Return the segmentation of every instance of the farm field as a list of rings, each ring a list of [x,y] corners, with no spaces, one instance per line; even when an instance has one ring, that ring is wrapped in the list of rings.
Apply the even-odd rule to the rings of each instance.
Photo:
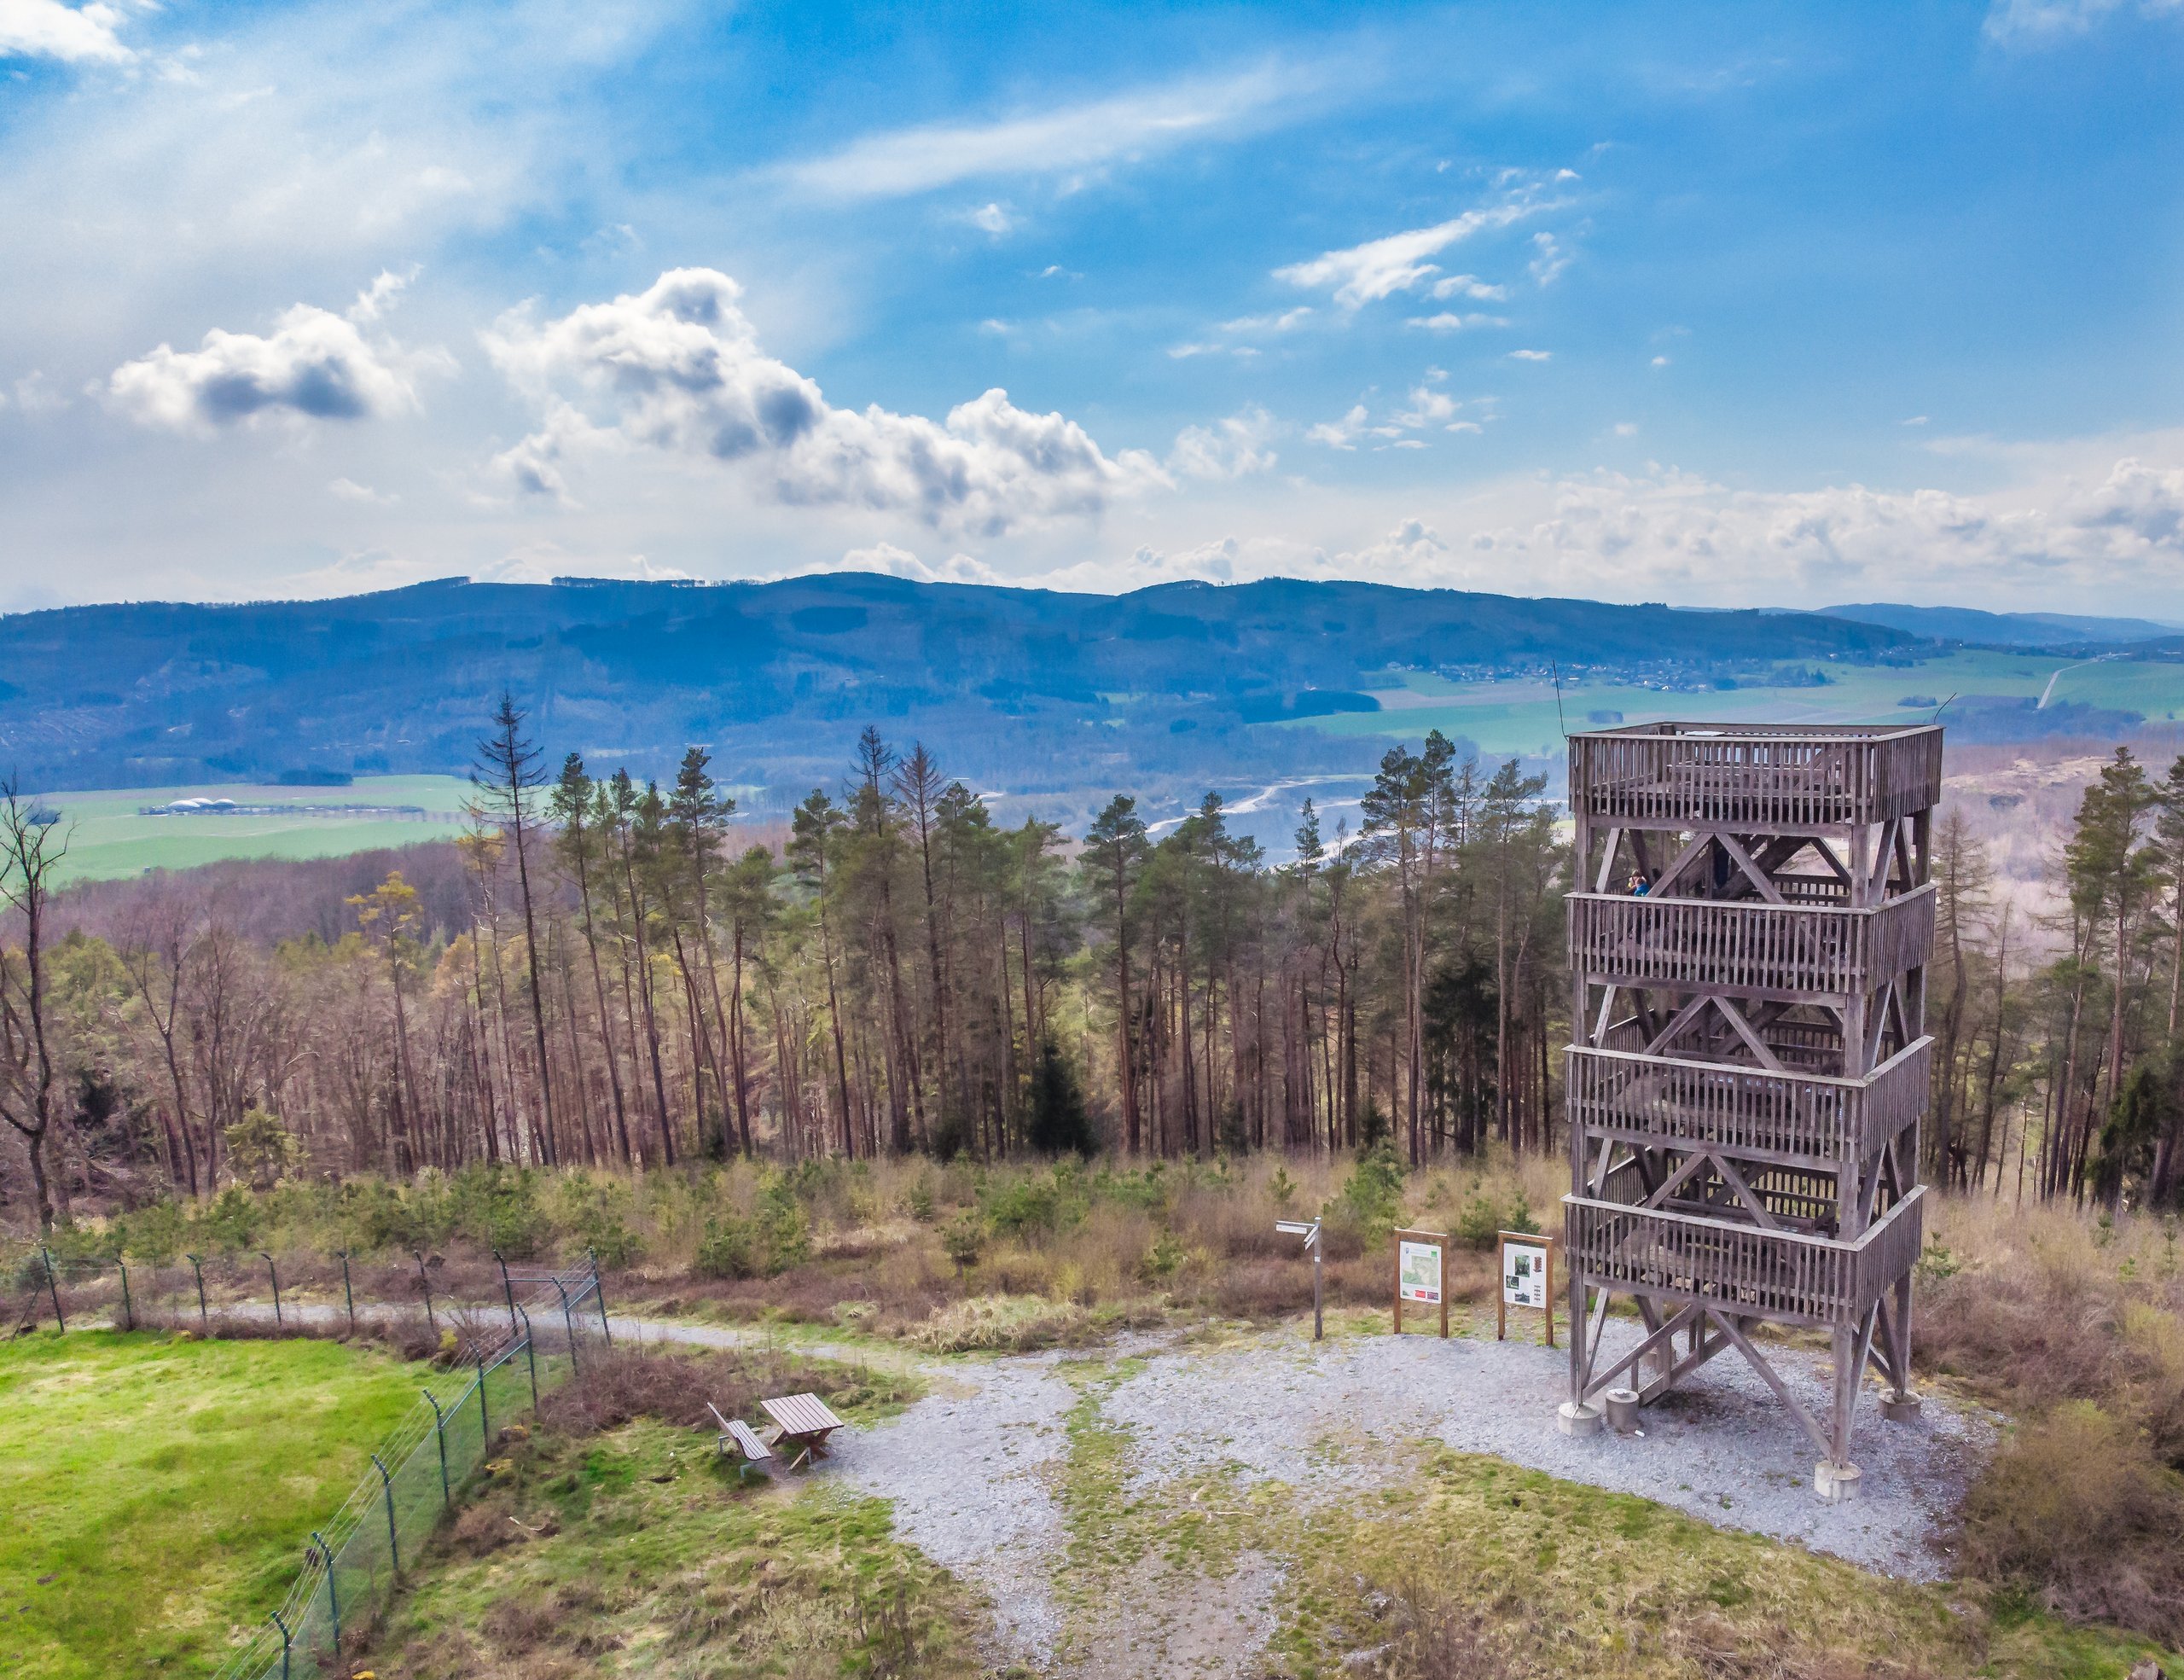
[[[152,869],[180,869],[235,858],[303,858],[331,857],[447,837],[462,831],[463,803],[471,790],[466,780],[447,775],[360,777],[346,787],[235,784],[61,792],[39,796],[38,804],[57,811],[72,831],[61,881],[111,879],[137,875]],[[140,808],[192,798],[230,799],[241,805],[281,807],[276,813],[142,816]],[[327,813],[326,806],[421,806],[424,816]]]
[[[2184,664],[2111,657],[2080,662],[2046,655],[1968,650],[1949,653],[1910,666],[1826,664],[1826,684],[1682,691],[1565,680],[1559,704],[1553,683],[1535,678],[1462,684],[1430,673],[1391,672],[1385,686],[1368,686],[1383,709],[1307,719],[1287,725],[1339,735],[1415,737],[1434,728],[1465,737],[1489,753],[1559,754],[1564,726],[1573,731],[1616,721],[1594,713],[1618,713],[1630,724],[1673,718],[1727,722],[1758,719],[1788,724],[1926,720],[1948,696],[2013,699],[2139,712],[2151,723],[2172,723],[2184,716]]]
[[[107,1680],[116,1675],[209,1674],[239,1629],[255,1631],[289,1590],[311,1529],[339,1508],[383,1435],[417,1402],[421,1369],[386,1354],[323,1341],[204,1341],[154,1334],[73,1330],[65,1337],[45,1332],[0,1346],[0,1671],[19,1680]]]

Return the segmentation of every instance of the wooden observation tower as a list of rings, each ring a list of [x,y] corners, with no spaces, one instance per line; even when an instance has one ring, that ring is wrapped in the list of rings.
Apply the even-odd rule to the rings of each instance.
[[[1922,1247],[1918,1125],[1927,1101],[1931,1039],[1924,1032],[1925,977],[1936,924],[1928,844],[1943,764],[1940,727],[1769,727],[1667,723],[1577,735],[1568,743],[1577,888],[1568,900],[1574,1022],[1566,1078],[1571,1177],[1564,1239],[1573,1336],[1565,1431],[1598,1429],[1603,1394],[1612,1409],[1651,1402],[1731,1346],[1751,1363],[1820,1449],[1815,1488],[1830,1501],[1856,1497],[1850,1427],[1867,1363],[1886,1383],[1885,1416],[1915,1415],[1910,1386],[1911,1270]],[[1751,1334],[1759,1320],[1825,1331],[1833,1341],[1833,1392],[1819,1416],[1785,1384]],[[1647,1333],[1635,1348],[1604,1357],[1600,1336],[1614,1296],[1631,1297]]]

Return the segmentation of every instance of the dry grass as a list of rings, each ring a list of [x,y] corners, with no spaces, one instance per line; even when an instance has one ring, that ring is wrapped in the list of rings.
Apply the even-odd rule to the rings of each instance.
[[[2108,1224],[2050,1207],[2021,1212],[1994,1203],[1943,1203],[1921,1290],[1918,1358],[2018,1417],[1964,1508],[1962,1554],[1968,1570],[2074,1619],[2110,1620],[2181,1645],[2184,1639],[2184,1286],[2175,1223],[2138,1217]]]

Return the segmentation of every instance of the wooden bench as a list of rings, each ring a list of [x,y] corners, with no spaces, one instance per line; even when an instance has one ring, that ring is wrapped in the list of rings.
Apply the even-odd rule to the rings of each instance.
[[[739,1471],[746,1471],[772,1460],[775,1456],[767,1440],[741,1420],[727,1418],[710,1402],[706,1403],[720,1427],[717,1440],[717,1451],[724,1454],[733,1449],[740,1455],[742,1462]]]
[[[816,1456],[828,1456],[828,1436],[845,1424],[816,1394],[807,1393],[760,1400],[760,1404],[778,1427],[776,1443],[795,1450],[789,1468],[798,1468]]]

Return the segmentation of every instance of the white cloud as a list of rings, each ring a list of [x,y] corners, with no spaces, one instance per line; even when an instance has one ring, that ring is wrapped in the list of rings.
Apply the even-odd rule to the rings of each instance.
[[[1330,290],[1336,305],[1348,312],[1401,292],[1432,290],[1435,296],[1449,295],[1432,289],[1441,284],[1439,266],[1426,259],[1482,232],[1505,227],[1553,206],[1528,189],[1520,189],[1517,195],[1502,204],[1474,209],[1432,226],[1388,235],[1348,248],[1329,251],[1313,259],[1275,269],[1273,276],[1302,288]],[[1461,282],[1476,283],[1467,276],[1453,277]]]
[[[180,430],[207,430],[276,413],[321,421],[381,417],[417,408],[417,376],[451,366],[443,352],[409,352],[388,338],[368,339],[361,328],[376,323],[406,281],[384,271],[345,316],[300,303],[282,314],[270,335],[212,329],[196,351],[177,352],[166,344],[113,371],[106,391],[114,406],[141,423]]]
[[[1220,324],[1223,333],[1243,334],[1279,334],[1296,330],[1313,317],[1316,311],[1310,305],[1300,305],[1281,313],[1240,317]]]
[[[795,505],[840,505],[910,513],[929,524],[994,534],[1053,518],[1098,515],[1111,500],[1172,482],[1148,454],[1131,450],[1109,457],[1080,427],[1059,414],[1037,415],[1016,408],[998,387],[952,410],[943,422],[871,406],[859,412],[830,406],[815,381],[764,352],[737,303],[741,289],[729,276],[705,268],[669,270],[645,292],[582,307],[541,326],[517,311],[483,337],[494,362],[542,410],[542,427],[497,458],[496,466],[518,489],[566,497],[562,464],[576,455],[650,450],[739,468],[773,500]]]
[[[2044,44],[2066,37],[2082,36],[2111,15],[2128,12],[2151,18],[2184,15],[2184,0],[1995,0],[1984,20],[1984,32],[1989,39],[2010,44]]]
[[[2184,582],[2184,468],[2127,456],[2095,477],[2018,485],[1989,497],[1965,497],[1932,489],[1879,492],[1856,484],[1803,491],[1740,491],[1691,474],[1653,467],[1638,476],[1602,473],[1553,482],[1548,509],[1527,522],[1478,530],[1467,546],[1482,574],[1536,589],[1766,604],[1843,598],[1841,590],[1886,587],[1908,598],[1995,600],[1998,590],[2055,602],[2117,599],[2127,589],[2173,595]]]
[[[123,13],[113,5],[94,3],[74,8],[55,0],[0,0],[0,59],[13,57],[47,58],[70,63],[121,63],[136,56],[118,38],[117,31],[125,20]]]
[[[1454,419],[1461,405],[1444,392],[1433,390],[1426,386],[1419,386],[1410,392],[1410,408],[1390,416],[1396,426],[1409,429],[1415,429],[1432,425],[1444,425]]]
[[[1307,432],[1307,438],[1336,450],[1347,451],[1354,449],[1356,439],[1366,427],[1369,415],[1362,404],[1355,405],[1338,420],[1313,425]]]
[[[851,549],[843,554],[839,563],[817,569],[828,571],[872,572],[917,582],[1001,585],[1009,582],[973,556],[959,553],[936,565],[927,563],[913,552],[885,542],[868,547]]]
[[[1091,559],[1017,580],[1020,583],[1066,592],[1125,593],[1164,584],[1187,581],[1228,582],[1238,577],[1244,547],[1234,536],[1227,536],[1173,554],[1144,544],[1124,560]]]
[[[69,398],[49,387],[42,370],[34,369],[15,382],[14,393],[16,404],[25,415],[52,412],[68,406]]]
[[[1486,328],[1506,328],[1512,323],[1506,318],[1478,312],[1464,313],[1441,311],[1431,316],[1408,317],[1405,325],[1438,334]]]
[[[1468,274],[1447,276],[1434,282],[1429,294],[1438,301],[1459,296],[1476,300],[1499,301],[1506,299],[1508,295],[1507,287],[1486,283]]]
[[[1573,258],[1560,247],[1554,235],[1547,231],[1533,235],[1535,254],[1528,270],[1536,284],[1542,288],[1550,286],[1570,264]]]
[[[330,493],[339,499],[356,503],[375,505],[392,505],[398,501],[399,497],[380,492],[370,487],[357,482],[345,476],[336,478],[329,482],[328,488]]]
[[[788,166],[780,174],[791,186],[826,200],[847,201],[911,195],[974,178],[1083,170],[1172,147],[1193,138],[1223,136],[1281,115],[1310,84],[1304,75],[1269,67],[1221,79],[1186,82],[980,125],[940,125],[873,134],[857,140],[829,155]]]
[[[1663,354],[1655,356],[1651,359],[1650,367],[1656,369],[1664,368],[1670,365],[1670,358]]]
[[[1507,359],[1535,363],[1544,363],[1552,359],[1552,352],[1536,349],[1523,348],[1507,352]]]
[[[1009,210],[996,201],[991,201],[965,213],[964,219],[970,224],[997,238],[1008,235],[1017,224],[1016,219]]]
[[[1613,436],[1621,439],[1635,437],[1640,429],[1636,422],[1626,421],[1614,423],[1612,429]]]
[[[1275,426],[1271,416],[1262,408],[1252,407],[1219,421],[1214,427],[1188,427],[1179,433],[1166,462],[1168,471],[1180,478],[1217,480],[1239,478],[1272,469],[1278,457],[1268,445]]]

